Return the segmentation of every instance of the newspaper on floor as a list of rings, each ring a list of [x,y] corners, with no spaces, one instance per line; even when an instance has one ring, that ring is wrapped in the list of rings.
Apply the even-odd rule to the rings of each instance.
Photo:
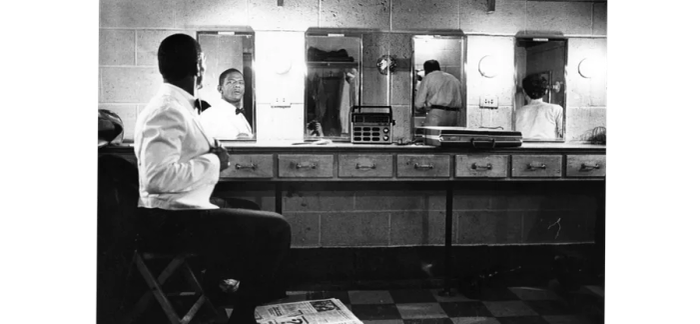
[[[255,312],[256,320],[259,324],[363,324],[339,299],[331,298],[333,299],[314,300],[280,304],[266,305],[257,307]]]

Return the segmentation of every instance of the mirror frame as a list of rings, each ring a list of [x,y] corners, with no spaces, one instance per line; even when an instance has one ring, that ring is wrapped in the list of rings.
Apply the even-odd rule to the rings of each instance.
[[[258,122],[257,117],[257,111],[255,67],[255,32],[250,26],[241,26],[237,27],[228,27],[225,29],[216,29],[196,30],[196,40],[200,43],[200,35],[216,35],[249,36],[250,38],[252,51],[250,65],[250,73],[246,73],[247,66],[244,64],[243,69],[243,73],[246,86],[246,94],[250,94],[250,115],[251,119],[250,123],[252,134],[252,138],[238,139],[220,139],[226,141],[255,142],[257,139]],[[218,85],[218,79],[215,83]],[[207,54],[205,51],[205,57]]]
[[[569,48],[569,38],[561,35],[515,35],[513,48],[517,49],[522,41],[542,42],[559,41],[563,41],[564,45],[563,88],[563,99],[562,134],[562,138],[550,139],[543,139],[527,138],[523,137],[523,142],[548,143],[561,143],[566,142],[568,99],[568,86],[570,77],[568,72]],[[513,102],[512,101],[513,108],[511,121],[513,130],[517,131],[516,126],[517,118],[516,110],[517,106],[518,94],[520,93],[524,96],[524,92],[521,88],[520,84],[522,80],[518,79],[518,58],[517,51],[514,49],[514,56],[513,61],[514,65],[513,80],[514,78],[513,95],[512,94]],[[551,92],[547,92],[551,95]]]

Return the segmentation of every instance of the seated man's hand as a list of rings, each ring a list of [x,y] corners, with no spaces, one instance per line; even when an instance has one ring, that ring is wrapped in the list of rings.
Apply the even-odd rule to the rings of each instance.
[[[214,148],[211,149],[211,153],[212,153],[216,154],[219,159],[220,163],[220,171],[222,171],[229,167],[229,155],[225,147],[221,146],[218,147]]]

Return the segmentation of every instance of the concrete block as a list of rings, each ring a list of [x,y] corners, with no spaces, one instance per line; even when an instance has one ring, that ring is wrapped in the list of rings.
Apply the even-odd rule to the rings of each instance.
[[[458,218],[458,230],[456,243],[461,244],[492,244],[515,243],[521,242],[522,236],[522,212],[516,211],[509,212],[501,211],[461,211],[456,213]]]
[[[384,246],[389,244],[389,212],[339,212],[335,212],[321,216],[321,246]]]
[[[104,103],[147,103],[157,92],[162,82],[162,78],[157,68],[149,67],[101,67],[102,99]]]
[[[540,211],[538,212],[525,212],[523,217],[523,240],[527,243],[548,243],[557,242],[561,243],[568,242],[586,242],[592,240],[592,235],[587,224],[587,219],[591,218],[591,215],[586,215],[579,212],[569,211]]]
[[[294,212],[305,211],[325,211],[348,210],[353,210],[354,204],[354,192],[342,191],[297,191],[293,192],[286,192],[283,197],[284,210],[285,212],[290,211]]]
[[[197,28],[216,27],[220,28],[228,26],[245,26],[250,24],[248,16],[247,0],[185,0],[185,9],[183,13],[183,17],[185,24],[188,28]]]
[[[340,0],[321,0],[319,26],[324,27],[354,28],[363,28],[388,30],[390,27],[390,0],[356,0],[352,1]]]
[[[100,27],[141,28],[184,28],[185,24],[184,15],[186,10],[185,4],[187,0],[152,0],[148,1],[134,0],[101,0],[99,6],[99,21]]]
[[[492,13],[487,13],[487,0],[460,0],[460,28],[467,33],[489,33],[513,35],[522,30],[526,29],[527,19],[526,1],[496,0],[496,10]]]
[[[248,12],[250,25],[256,30],[277,30],[304,31],[310,27],[319,27],[319,1],[285,0],[283,6],[278,6],[276,1],[260,0],[248,0]]]
[[[607,2],[600,3],[593,3],[593,35],[607,35]]]
[[[390,245],[435,245],[444,244],[445,222],[445,211],[424,211],[414,212],[410,211],[402,212],[391,212],[391,228]],[[455,227],[457,226],[453,226],[453,236]],[[455,218],[452,221],[456,223]]]
[[[101,66],[108,65],[135,65],[135,31],[126,29],[105,29],[101,28],[99,31],[99,63]]]
[[[593,6],[592,2],[573,2],[527,1],[527,24],[526,29],[528,33],[560,33],[566,35],[588,35],[592,34]]]
[[[186,34],[196,39],[196,32],[192,31],[178,30],[136,30],[136,44],[137,48],[136,57],[136,64],[140,66],[151,66],[158,67],[157,53],[161,42],[167,37],[174,34]]]
[[[292,246],[295,247],[319,246],[320,230],[320,217],[325,216],[321,213],[313,212],[285,212],[284,215],[291,227]]]
[[[393,1],[391,10],[392,20],[391,30],[441,29],[459,29],[459,0],[405,0],[403,1]]]

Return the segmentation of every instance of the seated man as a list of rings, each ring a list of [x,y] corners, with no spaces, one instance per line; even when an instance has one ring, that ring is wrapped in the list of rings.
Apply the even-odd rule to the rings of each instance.
[[[563,123],[563,108],[559,105],[547,103],[543,101],[543,97],[548,91],[546,79],[540,78],[536,73],[526,77],[523,81],[523,88],[527,96],[530,100],[528,104],[516,110],[516,130],[522,133],[523,138],[536,139],[549,139],[551,140],[563,137],[562,125]]]
[[[220,74],[217,90],[221,94],[221,98],[217,100],[213,103],[212,107],[202,112],[201,119],[206,132],[214,138],[223,139],[252,138],[252,129],[244,114],[244,109],[242,99],[245,92],[245,82],[242,74],[239,70],[231,68]]]
[[[226,150],[204,132],[194,106],[194,90],[201,82],[203,68],[200,45],[192,37],[184,34],[175,34],[164,39],[158,48],[158,63],[163,82],[158,92],[139,115],[136,122],[134,148],[137,161],[139,178],[138,225],[139,231],[151,234],[159,239],[156,243],[182,250],[195,251],[205,263],[206,275],[204,288],[210,296],[222,295],[230,279],[238,280],[237,300],[229,323],[255,324],[254,311],[256,305],[284,296],[284,289],[278,283],[281,266],[290,246],[290,226],[282,215],[258,210],[234,209],[226,201],[210,197],[222,171],[229,166],[229,156]]]

